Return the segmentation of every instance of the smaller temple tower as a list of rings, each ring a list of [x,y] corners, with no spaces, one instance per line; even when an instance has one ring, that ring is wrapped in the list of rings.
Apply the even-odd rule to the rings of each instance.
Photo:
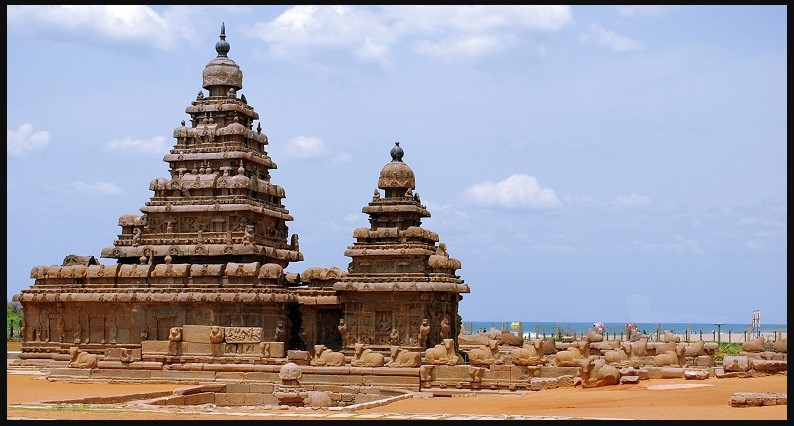
[[[378,178],[378,189],[374,190],[371,202],[361,210],[369,216],[370,226],[355,229],[353,235],[356,240],[344,253],[351,258],[347,274],[334,284],[344,308],[348,337],[345,341],[350,345],[356,342],[374,345],[399,345],[421,349],[434,346],[447,337],[456,340],[460,329],[460,318],[457,313],[462,293],[469,293],[469,286],[454,272],[462,266],[457,259],[449,257],[445,244],[439,241],[439,235],[422,227],[421,220],[431,216],[417,194],[414,171],[403,161],[404,152],[397,141],[390,152],[392,160],[383,167]]]

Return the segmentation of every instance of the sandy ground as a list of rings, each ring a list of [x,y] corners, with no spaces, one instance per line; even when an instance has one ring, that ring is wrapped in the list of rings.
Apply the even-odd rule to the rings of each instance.
[[[646,380],[634,385],[619,385],[586,389],[580,387],[552,389],[526,393],[406,399],[375,408],[356,410],[354,415],[337,419],[360,419],[374,416],[379,413],[391,413],[403,415],[423,413],[445,413],[463,415],[513,415],[586,419],[724,420],[787,420],[787,405],[759,407],[730,407],[731,394],[738,392],[772,392],[787,393],[787,376],[779,374],[765,377],[694,380],[674,379]],[[127,420],[251,420],[275,419],[284,420],[336,419],[329,416],[340,413],[323,410],[299,411],[269,410],[262,408],[194,407],[143,409],[126,405],[114,405],[100,408],[35,406],[28,408],[20,405],[85,397],[119,395],[177,389],[184,386],[177,384],[136,384],[51,382],[41,375],[7,373],[7,419],[115,420],[121,418]],[[660,385],[670,389],[652,389]],[[683,385],[689,388],[683,388],[668,385]]]
[[[787,375],[777,375],[758,378],[742,378],[695,380],[674,379],[646,380],[634,385],[618,385],[584,389],[580,387],[543,390],[522,395],[485,395],[469,397],[414,399],[399,401],[380,408],[361,411],[366,412],[456,413],[502,414],[591,418],[604,418],[674,420],[783,420],[787,419],[787,406],[753,407],[730,407],[731,394],[738,392],[787,392]],[[678,384],[687,386],[704,385],[699,387],[655,390],[649,387]]]

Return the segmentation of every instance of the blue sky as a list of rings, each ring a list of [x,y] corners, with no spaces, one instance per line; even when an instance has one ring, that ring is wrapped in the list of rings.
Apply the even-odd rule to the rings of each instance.
[[[213,59],[222,21],[231,47],[229,55],[243,70],[243,94],[258,113],[270,143],[265,149],[278,166],[270,180],[286,190],[285,206],[295,218],[288,231],[299,234],[305,261],[291,264],[286,271],[299,273],[310,266],[347,268],[353,229],[369,225],[361,208],[368,203],[396,140],[416,176],[416,191],[433,216],[422,221],[463,265],[458,273],[471,289],[459,306],[464,321],[555,321],[751,323],[753,310],[761,310],[761,323],[787,323],[787,6],[679,6],[7,6],[7,299],[32,284],[31,267],[60,264],[67,254],[98,256],[119,235],[118,216],[137,213],[151,195],[149,181],[169,174],[163,157],[175,143],[172,134],[201,87],[203,67]]]

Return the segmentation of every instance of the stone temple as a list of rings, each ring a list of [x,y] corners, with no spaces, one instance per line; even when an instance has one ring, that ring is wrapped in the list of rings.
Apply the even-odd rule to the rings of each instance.
[[[350,354],[357,343],[386,354],[392,346],[422,351],[451,338],[455,343],[462,324],[457,307],[469,288],[455,272],[462,264],[449,256],[438,234],[422,227],[422,219],[431,216],[417,194],[414,171],[402,160],[404,153],[398,142],[393,146],[377,180],[377,187],[363,210],[369,217],[369,225],[353,230],[354,241],[343,253],[352,259],[346,269],[309,267],[301,273],[287,273],[288,265],[304,260],[297,234],[290,235],[287,223],[294,219],[284,205],[285,189],[271,181],[271,170],[278,168],[265,149],[269,143],[259,121],[259,115],[243,94],[243,72],[230,56],[223,25],[215,48],[217,55],[202,70],[203,88],[186,108],[187,118],[173,131],[174,146],[163,159],[168,165],[168,176],[153,179],[149,188],[153,193],[137,213],[119,217],[120,234],[101,253],[102,262],[92,255],[67,255],[61,265],[32,267],[33,285],[13,298],[22,304],[24,314],[22,360],[68,360],[70,347],[107,359],[122,352],[133,360],[161,361],[170,356],[233,356],[285,357],[292,351],[338,350]],[[223,346],[206,339],[224,329]]]
[[[787,339],[775,342],[773,352],[762,341],[745,343],[739,357],[725,356],[721,367],[715,363],[716,342],[679,342],[676,335],[650,342],[648,336],[627,328],[625,341],[608,341],[593,329],[576,341],[555,341],[554,337],[526,340],[503,329],[500,334],[462,334],[458,305],[469,288],[456,273],[462,264],[450,255],[436,233],[422,227],[422,220],[431,216],[417,194],[415,172],[403,161],[404,151],[397,142],[390,150],[391,159],[382,167],[374,192],[362,211],[369,216],[369,225],[352,230],[354,241],[343,253],[352,259],[346,269],[310,266],[299,273],[285,272],[290,263],[304,261],[296,234],[290,235],[287,223],[294,219],[282,203],[286,190],[270,181],[276,165],[266,152],[269,141],[242,91],[242,70],[227,54],[231,50],[222,25],[216,55],[203,70],[203,88],[185,110],[190,117],[173,131],[174,146],[164,158],[170,176],[150,181],[152,195],[139,212],[119,217],[120,234],[99,256],[113,261],[101,263],[92,255],[67,255],[61,265],[32,267],[33,285],[13,297],[23,305],[22,352],[9,365],[48,370],[47,380],[186,382],[199,386],[176,393],[166,404],[353,406],[413,390],[448,396],[472,390],[513,391],[575,386],[590,387],[630,383],[650,378],[702,378],[747,374],[775,374],[787,371]]]

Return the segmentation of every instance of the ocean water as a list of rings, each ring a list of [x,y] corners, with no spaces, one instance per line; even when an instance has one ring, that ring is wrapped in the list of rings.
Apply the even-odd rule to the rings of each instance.
[[[688,332],[691,340],[699,340],[702,332],[702,339],[706,341],[716,340],[717,325],[711,323],[635,323],[640,331],[650,336],[659,330],[663,333],[667,330],[679,335],[684,335]],[[532,338],[545,335],[551,337],[556,336],[558,326],[564,335],[580,335],[595,327],[592,322],[543,322],[519,321],[525,337]],[[725,334],[730,333],[737,338],[732,341],[739,341],[749,330],[751,336],[756,332],[763,334],[781,332],[787,333],[787,324],[762,324],[754,331],[749,324],[737,324],[721,324],[719,328],[720,333]],[[518,322],[478,321],[462,321],[467,332],[476,334],[480,330],[489,330],[493,327],[499,330],[507,329],[517,333]],[[604,322],[605,332],[611,335],[615,334],[626,333],[625,323],[614,323]]]

